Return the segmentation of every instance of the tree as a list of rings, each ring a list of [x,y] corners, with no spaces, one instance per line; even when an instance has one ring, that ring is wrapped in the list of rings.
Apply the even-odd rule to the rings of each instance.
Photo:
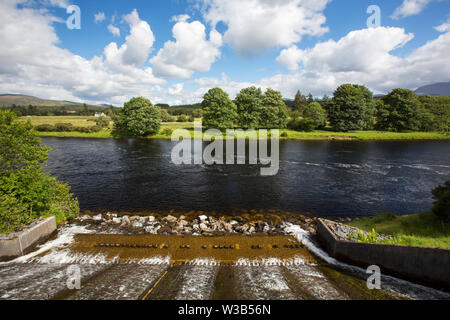
[[[161,113],[161,121],[164,122],[173,122],[174,119],[173,118],[168,112],[166,109],[160,109]]]
[[[432,191],[433,197],[436,200],[432,209],[432,213],[439,217],[440,217],[445,220],[449,220],[450,218],[450,181],[448,181],[443,185],[445,186],[439,186]]]
[[[298,90],[295,97],[293,107],[293,109],[297,111],[302,115],[304,109],[307,105],[306,97],[305,96],[301,94],[300,90]]]
[[[23,123],[17,120],[17,116],[12,111],[0,111],[0,228],[0,232],[10,232],[40,216],[55,215],[58,222],[75,217],[79,214],[78,202],[70,192],[70,188],[66,185],[62,184],[43,170],[50,148],[41,145],[41,140],[35,134],[30,122]]]
[[[314,102],[314,98],[312,94],[310,93],[309,92],[307,99],[307,104],[309,104],[313,102]]]
[[[210,129],[210,128],[222,130],[232,128],[234,128],[234,124],[237,118],[237,107],[231,100],[226,92],[219,88],[210,89],[204,96],[202,101],[203,119],[203,123],[204,127]]]
[[[125,103],[123,109],[120,110],[114,123],[113,135],[117,137],[144,137],[158,133],[161,126],[161,112],[159,107],[153,106],[150,100],[142,97],[136,97],[138,98],[133,98],[128,102]]]
[[[249,87],[241,90],[239,94],[236,96],[235,103],[237,107],[238,117],[238,121],[241,128],[246,129],[259,129],[261,111],[263,104],[264,100],[264,96],[260,88],[253,87]]]
[[[368,108],[368,98],[366,90],[362,86],[349,84],[344,84],[337,88],[332,99],[331,103],[329,103],[329,107],[328,114],[331,125],[335,131],[340,131],[361,130],[365,128],[367,124]]]
[[[85,104],[83,104],[83,109],[82,114],[85,116],[89,116],[90,114],[88,106]]]
[[[320,128],[324,128],[326,126],[327,120],[327,116],[326,112],[321,106],[318,102],[311,102],[305,109],[303,115],[304,119],[307,120],[314,125],[314,129]]]
[[[271,129],[281,129],[286,128],[288,119],[288,111],[286,105],[283,100],[282,94],[278,91],[268,88],[264,95],[263,105],[260,112],[259,123],[258,128]]]
[[[418,130],[420,126],[419,119],[419,109],[420,103],[417,97],[413,91],[406,89],[394,89],[392,92],[382,98],[383,104],[378,110],[377,115],[377,128],[382,130],[393,131],[397,131]]]

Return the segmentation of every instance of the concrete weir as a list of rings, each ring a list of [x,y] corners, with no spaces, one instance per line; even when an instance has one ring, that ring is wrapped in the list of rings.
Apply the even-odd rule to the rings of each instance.
[[[450,250],[437,248],[415,247],[398,245],[378,244],[356,242],[339,240],[327,225],[328,220],[323,219],[319,219],[317,226],[317,235],[320,241],[330,255],[338,260],[365,267],[372,265],[376,265],[380,267],[382,271],[401,278],[448,290],[450,287]]]
[[[38,220],[33,223],[20,232],[11,234],[0,234],[0,260],[9,260],[23,255],[28,252],[37,244],[41,241],[46,239],[56,231],[56,221],[55,216],[44,219]]]

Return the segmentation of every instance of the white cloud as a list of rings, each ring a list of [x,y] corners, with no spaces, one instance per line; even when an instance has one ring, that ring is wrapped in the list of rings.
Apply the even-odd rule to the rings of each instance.
[[[200,0],[203,4],[203,17],[214,27],[220,22],[225,23],[228,28],[224,35],[224,41],[229,44],[241,54],[245,56],[257,54],[274,47],[287,47],[300,41],[304,35],[320,36],[329,31],[325,25],[326,19],[322,12],[331,0],[205,0]]]
[[[96,14],[94,14],[94,19],[95,23],[99,23],[103,22],[106,18],[105,14],[104,12],[100,12]]]
[[[423,11],[431,0],[403,0],[403,1],[402,5],[396,8],[392,16],[393,19],[397,19],[406,17],[419,14],[419,13]]]
[[[186,14],[182,14],[182,15],[173,16],[170,20],[172,22],[186,22],[189,18],[190,20],[190,16]]]
[[[222,43],[222,36],[215,30],[211,30],[208,41],[206,38],[205,26],[197,20],[190,23],[184,20],[181,20],[175,24],[172,31],[175,41],[167,41],[157,55],[150,60],[153,65],[154,73],[158,76],[173,78],[190,78],[196,72],[206,72],[210,70],[211,66],[221,55],[219,48]]]
[[[122,103],[133,96],[144,95],[151,97],[155,96],[155,100],[161,99],[156,95],[162,95],[160,85],[164,85],[165,81],[154,76],[151,68],[142,68],[137,66],[147,59],[153,38],[146,40],[141,53],[136,53],[139,47],[134,44],[136,35],[149,34],[147,27],[139,28],[143,24],[136,20],[131,19],[133,25],[125,43],[126,47],[121,51],[122,59],[118,60],[116,65],[103,57],[95,57],[90,60],[83,58],[57,46],[59,40],[51,23],[55,20],[47,14],[43,15],[40,10],[31,8],[18,8],[16,4],[20,0],[14,1],[0,2],[0,41],[2,45],[0,52],[0,92],[29,94],[45,98],[79,101],[84,101],[92,103]],[[133,26],[139,31],[133,30]]]
[[[120,29],[111,24],[109,24],[107,28],[109,32],[113,34],[113,36],[121,37],[120,36]]]
[[[283,92],[285,96],[292,97],[299,88],[304,92],[311,92],[315,95],[331,94],[336,87],[344,83],[357,83],[366,85],[377,93],[384,93],[396,87],[416,88],[421,85],[443,81],[449,81],[450,67],[448,52],[450,52],[450,32],[441,35],[436,39],[428,42],[403,58],[395,56],[392,52],[412,39],[414,35],[406,33],[402,28],[375,28],[352,31],[338,41],[331,40],[317,44],[312,48],[304,50],[294,49],[303,68],[294,74],[281,74],[260,80],[259,84],[277,89]]]
[[[128,66],[141,67],[146,63],[152,48],[155,38],[151,29],[148,23],[140,19],[138,13],[135,8],[129,15],[124,16],[124,20],[130,25],[130,33],[126,38],[125,42],[119,49],[115,42],[110,43],[105,49],[104,53],[106,57],[106,62],[116,70],[122,70]]]
[[[292,71],[298,70],[299,66],[300,65],[298,65],[301,60],[303,55],[303,51],[298,48],[298,47],[294,45],[286,49],[283,49],[280,54],[276,59],[277,63],[283,66]]]
[[[450,30],[450,17],[446,22],[440,25],[435,27],[436,30],[442,33],[445,32],[449,32]]]

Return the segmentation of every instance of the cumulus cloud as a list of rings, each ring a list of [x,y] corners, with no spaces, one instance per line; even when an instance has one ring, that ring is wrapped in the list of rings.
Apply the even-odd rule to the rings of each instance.
[[[294,45],[290,47],[281,51],[279,56],[277,57],[276,62],[281,65],[292,71],[296,71],[299,67],[299,63],[301,60],[303,55],[303,51],[298,48],[298,47]]]
[[[446,22],[440,25],[435,27],[436,30],[443,33],[444,32],[449,32],[450,30],[450,17]]]
[[[331,0],[206,0],[200,0],[203,4],[203,17],[214,27],[222,21],[228,28],[224,35],[224,41],[232,46],[242,55],[247,56],[261,53],[270,48],[277,47],[287,47],[300,41],[304,35],[320,36],[329,31],[324,25],[326,21],[323,11]]]
[[[294,74],[281,74],[271,77],[262,79],[259,84],[275,88],[282,91],[286,96],[294,96],[297,89],[319,95],[325,93],[330,94],[338,86],[343,83],[358,83],[366,85],[377,93],[384,93],[396,87],[415,88],[421,85],[429,83],[449,80],[450,66],[448,55],[450,48],[450,32],[441,35],[436,39],[428,42],[403,58],[394,55],[392,51],[403,46],[413,38],[413,34],[407,34],[403,28],[393,28],[382,27],[352,31],[338,41],[331,40],[317,44],[313,47],[305,50],[295,48],[291,50],[296,53],[296,62],[301,63],[302,68]]]
[[[96,14],[94,14],[94,21],[95,23],[99,23],[103,22],[106,18],[105,14],[104,12],[100,12]]]
[[[109,24],[107,28],[108,30],[113,36],[120,37],[120,29],[111,24]]]
[[[111,43],[105,48],[104,52],[106,59],[106,63],[114,69],[117,70],[122,70],[129,66],[140,67],[146,63],[152,48],[155,38],[153,33],[148,23],[140,19],[136,9],[124,17],[124,20],[130,25],[130,33],[126,38],[125,42],[119,49],[116,42]]]
[[[133,19],[129,19],[133,26],[125,43],[125,47],[116,56],[121,56],[116,65],[103,56],[95,57],[90,60],[83,58],[57,46],[59,40],[52,24],[53,19],[47,14],[43,15],[40,10],[31,8],[17,8],[18,1],[9,0],[0,2],[0,41],[2,45],[0,52],[0,91],[8,93],[18,93],[35,95],[45,98],[79,101],[85,101],[93,103],[121,103],[135,95],[146,95],[151,97],[161,89],[160,85],[164,85],[165,81],[154,76],[151,68],[143,68],[137,67],[147,59],[153,38],[144,40],[143,52],[137,53],[138,47],[135,43],[135,35],[149,34],[147,28],[143,27],[147,32],[140,31],[139,26],[143,24],[136,20],[137,14],[133,14]],[[139,31],[133,31],[133,27],[137,27]],[[113,68],[118,65],[124,68]]]
[[[174,26],[172,31],[175,41],[167,41],[157,55],[150,60],[153,65],[154,75],[170,78],[189,78],[196,72],[206,72],[210,70],[212,64],[219,58],[221,54],[219,49],[222,44],[222,36],[214,28],[209,35],[209,41],[206,37],[206,27],[199,21],[188,22],[184,19],[180,19]]]
[[[419,14],[419,13],[423,11],[431,0],[404,0],[402,4],[398,7],[395,10],[392,16],[393,19],[397,19],[406,17]]]

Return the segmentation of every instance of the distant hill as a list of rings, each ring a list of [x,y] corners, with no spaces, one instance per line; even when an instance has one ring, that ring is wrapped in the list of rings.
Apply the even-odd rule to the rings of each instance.
[[[32,96],[16,94],[0,94],[0,106],[7,107],[11,107],[12,105],[21,106],[27,106],[31,105],[39,107],[72,107],[81,106],[84,104],[70,101],[62,100],[55,100],[43,99]],[[106,108],[110,106],[106,104],[97,105]]]
[[[441,83],[437,83],[424,86],[421,87],[414,91],[417,95],[421,95],[442,96],[450,96],[450,82],[443,82]]]

